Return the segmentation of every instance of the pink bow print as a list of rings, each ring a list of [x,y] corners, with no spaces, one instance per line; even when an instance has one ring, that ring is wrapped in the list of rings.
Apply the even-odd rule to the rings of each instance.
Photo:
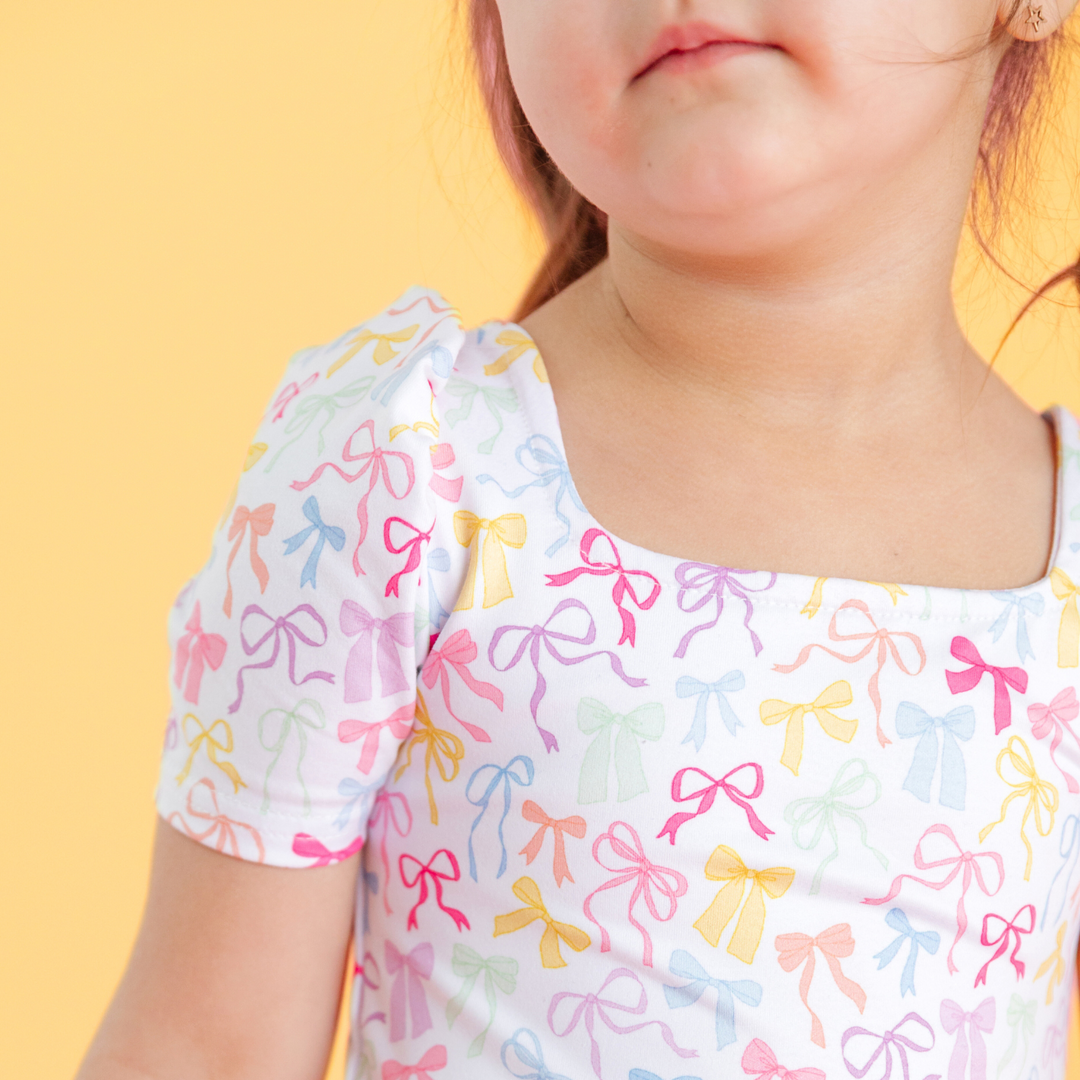
[[[455,463],[455,453],[450,443],[440,443],[429,446],[433,474],[429,481],[429,487],[440,497],[449,502],[459,502],[463,484],[463,476],[452,478],[439,474],[453,467]]]
[[[973,878],[986,896],[995,896],[1004,882],[1004,869],[1002,857],[995,852],[982,852],[976,853],[962,850],[950,828],[943,824],[929,826],[917,843],[914,854],[915,867],[921,870],[950,867],[947,877],[938,882],[929,881],[912,875],[902,874],[895,878],[887,895],[876,899],[864,899],[861,903],[878,905],[891,901],[899,894],[904,880],[908,879],[937,891],[946,888],[963,869],[961,891],[957,906],[957,932],[948,954],[948,968],[951,974],[958,970],[953,961],[953,951],[966,931],[968,923],[964,900]],[[955,856],[932,860],[926,860],[922,852],[922,845],[931,835],[940,835],[946,838],[959,853]],[[992,890],[988,889],[979,863],[979,859],[987,859],[996,866],[999,884]]]
[[[422,943],[404,956],[391,941],[385,941],[385,956],[388,976],[396,976],[390,990],[390,1042],[396,1042],[406,1037],[407,1013],[412,1017],[412,1039],[417,1039],[433,1026],[421,980],[429,980],[433,971],[434,951],[430,943]]]
[[[447,1053],[444,1045],[436,1045],[428,1050],[415,1065],[406,1065],[391,1059],[382,1064],[382,1080],[410,1080],[414,1077],[418,1080],[432,1080],[428,1072],[442,1070],[447,1065]]]
[[[460,880],[460,867],[455,855],[447,848],[436,850],[427,863],[423,863],[412,855],[404,854],[399,857],[399,872],[403,883],[408,890],[419,886],[419,898],[410,911],[407,922],[407,929],[418,929],[417,910],[427,901],[429,892],[428,879],[430,877],[435,894],[437,906],[451,917],[459,931],[464,927],[472,929],[466,915],[459,910],[443,905],[443,881],[451,881],[455,882]],[[441,861],[443,865],[449,864],[449,870],[445,872],[435,867],[441,855],[446,857]],[[418,869],[411,874],[411,881],[406,872],[406,862],[414,864]]]
[[[329,849],[312,835],[304,833],[297,833],[294,837],[292,847],[293,853],[303,858],[312,858],[316,860],[312,867],[322,867],[340,863],[358,853],[362,848],[364,841],[364,837],[358,837],[344,849],[333,851]]]
[[[747,801],[759,797],[763,789],[763,771],[760,765],[755,763],[745,763],[730,771],[718,780],[703,770],[695,767],[683,768],[674,775],[671,787],[671,798],[678,803],[697,798],[702,799],[694,812],[680,812],[670,816],[657,837],[667,836],[671,844],[675,844],[677,831],[683,824],[709,811],[712,807],[718,792],[722,791],[730,801],[745,811],[751,828],[761,838],[766,840],[775,832],[763,824]],[[755,785],[751,792],[742,791],[730,779],[746,768],[754,769]],[[707,781],[706,785],[690,793],[683,793],[682,788],[683,777],[689,773],[696,773]]]
[[[591,901],[599,893],[633,882],[633,890],[628,902],[627,919],[643,936],[643,965],[652,967],[652,942],[648,930],[634,917],[634,906],[642,895],[652,917],[658,921],[665,922],[673,918],[677,907],[677,898],[683,896],[688,888],[686,878],[676,870],[655,865],[645,855],[639,835],[627,822],[616,821],[603,833],[596,838],[592,847],[593,858],[604,869],[617,875],[596,889],[586,897],[583,905],[584,915],[601,929],[601,953],[611,949],[608,931],[592,914]],[[611,854],[624,865],[609,866],[600,856],[600,848],[606,844],[611,850]],[[667,901],[667,912],[661,915],[653,894],[653,888]],[[621,830],[624,836],[617,835],[616,830]]]
[[[1036,739],[1041,740],[1052,734],[1050,749],[1050,756],[1065,778],[1069,791],[1074,794],[1080,792],[1080,783],[1058,763],[1055,754],[1063,739],[1063,734],[1066,730],[1080,748],[1080,739],[1070,725],[1080,713],[1080,708],[1074,688],[1068,687],[1057,694],[1049,705],[1033,704],[1028,707],[1028,716]]]
[[[974,986],[985,985],[989,965],[1008,950],[1011,937],[1014,941],[1014,946],[1009,959],[1016,971],[1018,980],[1023,977],[1026,963],[1016,958],[1022,943],[1021,935],[1033,933],[1035,919],[1035,910],[1033,904],[1027,904],[1018,911],[1011,922],[996,914],[988,914],[984,916],[980,941],[983,946],[991,946],[998,945],[997,951],[982,967],[976,977]],[[991,919],[1002,924],[1002,931],[993,940],[989,938]],[[1025,928],[1018,923],[1026,912],[1029,925]]]
[[[616,575],[616,579],[612,592],[612,597],[621,619],[622,632],[617,645],[628,641],[634,647],[636,635],[636,625],[634,615],[622,605],[626,597],[641,610],[650,610],[659,596],[662,587],[656,577],[645,570],[627,570],[623,567],[618,550],[612,538],[600,528],[590,528],[583,534],[580,545],[580,556],[585,565],[560,574],[546,574],[550,586],[561,586],[571,583],[581,575],[605,576]],[[600,539],[606,541],[611,551],[610,561],[592,560],[591,555],[593,544]],[[635,576],[646,579],[652,584],[649,593],[644,599],[639,598],[630,579]]]
[[[949,999],[943,1000],[940,1007],[940,1017],[943,1028],[948,1035],[957,1032],[957,1039],[949,1062],[948,1080],[964,1080],[968,1058],[968,1039],[965,1028],[970,1032],[970,1057],[971,1063],[970,1080],[986,1080],[986,1049],[982,1033],[993,1033],[996,1017],[995,998],[986,998],[972,1013],[966,1013],[959,1004]]]
[[[388,580],[384,593],[386,597],[399,595],[399,584],[402,577],[416,570],[420,565],[422,545],[430,541],[435,522],[426,532],[400,517],[394,516],[386,519],[383,532],[384,544],[389,553],[398,554],[408,551],[406,562],[400,571],[395,572]],[[400,546],[394,544],[391,537],[393,524],[399,524],[410,530],[413,535]]]
[[[392,738],[402,741],[407,738],[411,730],[414,716],[414,702],[394,711],[387,719],[377,722],[366,722],[350,719],[339,722],[338,729],[338,739],[343,743],[349,743],[360,739],[364,740],[357,768],[364,774],[368,774],[374,764],[379,745],[381,729],[389,728]]]
[[[349,484],[353,483],[369,472],[369,488],[359,498],[356,513],[359,526],[359,538],[352,559],[354,573],[358,576],[365,573],[359,564],[359,550],[366,538],[368,525],[367,501],[381,478],[387,491],[392,498],[401,500],[411,492],[415,482],[415,474],[411,457],[407,454],[376,447],[374,434],[374,420],[368,419],[351,434],[342,451],[343,462],[363,462],[357,473],[350,474],[334,463],[322,462],[307,481],[292,481],[291,488],[301,491],[317,481],[326,469],[332,469]],[[390,470],[391,459],[398,459],[404,469],[407,483],[400,495],[395,489]],[[372,447],[370,451],[354,454],[352,448],[353,439],[362,432],[366,432]]]
[[[463,726],[477,742],[491,742],[490,737],[484,729],[463,720],[454,713],[450,705],[448,668],[452,668],[460,677],[467,687],[480,697],[490,701],[501,711],[503,707],[503,694],[497,687],[474,678],[466,666],[477,658],[478,650],[467,628],[453,633],[441,648],[433,648],[426,659],[422,669],[422,680],[429,690],[439,681],[445,706],[449,714]]]
[[[342,633],[349,637],[357,637],[346,662],[344,689],[344,700],[349,703],[367,701],[372,699],[372,640],[377,632],[376,654],[382,697],[387,697],[409,689],[397,647],[409,647],[413,642],[413,612],[400,612],[387,619],[376,618],[355,600],[343,600],[339,614],[339,622]]]
[[[192,613],[185,625],[186,634],[181,637],[177,643],[174,681],[177,688],[181,685],[186,668],[187,676],[183,694],[184,699],[194,704],[198,702],[205,663],[213,670],[219,670],[227,649],[225,638],[215,633],[206,633],[201,626],[200,601],[196,600]]]
[[[276,422],[282,418],[287,407],[298,396],[313,385],[319,377],[319,372],[316,372],[300,384],[294,381],[287,384],[274,399],[268,411],[277,410],[271,419],[271,423]]]
[[[755,1077],[759,1080],[825,1080],[826,1076],[825,1072],[816,1068],[806,1068],[789,1070],[779,1065],[776,1056],[769,1046],[759,1039],[755,1038],[748,1045],[742,1057],[741,1064],[744,1072]]]
[[[1028,675],[1021,667],[999,667],[985,663],[975,645],[966,637],[956,636],[952,639],[950,651],[954,658],[971,666],[964,671],[956,672],[947,669],[945,673],[950,690],[954,695],[974,689],[988,672],[993,678],[995,735],[999,733],[1011,724],[1011,703],[1007,687],[1011,687],[1019,693],[1027,693]]]
[[[402,839],[410,834],[413,823],[411,811],[405,796],[399,792],[389,792],[384,790],[377,793],[369,821],[369,828],[372,834],[381,825],[382,833],[379,844],[380,855],[384,870],[384,879],[383,900],[386,914],[392,913],[388,897],[390,881],[390,871],[387,847],[387,838],[391,826]]]

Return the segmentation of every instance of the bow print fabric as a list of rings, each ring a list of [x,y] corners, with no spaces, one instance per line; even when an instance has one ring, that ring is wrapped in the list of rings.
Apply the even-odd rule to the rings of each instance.
[[[1065,1020],[1080,924],[1080,706],[1073,679],[1080,629],[1080,424],[1060,407],[1049,414],[1061,452],[1052,571],[1017,589],[958,589],[775,572],[761,560],[725,567],[728,538],[719,531],[705,551],[654,551],[634,541],[652,533],[618,502],[602,522],[581,502],[539,349],[522,326],[497,320],[466,330],[456,309],[431,290],[416,288],[331,342],[295,355],[265,409],[199,569],[169,611],[169,707],[156,804],[165,823],[221,857],[348,877],[356,887],[347,1079],[692,1080],[1030,1080],[1063,1080]],[[631,432],[610,451],[636,483],[637,447]],[[323,917],[317,908],[293,912],[298,926]]]

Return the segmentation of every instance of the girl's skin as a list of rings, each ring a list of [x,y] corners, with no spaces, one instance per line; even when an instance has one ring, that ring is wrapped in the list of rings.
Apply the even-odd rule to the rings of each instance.
[[[617,537],[674,556],[742,568],[979,589],[1017,588],[1046,574],[1054,510],[1054,453],[1050,429],[974,353],[954,319],[950,281],[993,73],[1008,40],[964,59],[944,60],[983,39],[1011,8],[1004,0],[499,0],[511,70],[522,105],[542,142],[578,189],[609,214],[609,259],[523,321],[544,356],[557,402],[571,471],[589,511]],[[358,861],[302,872],[247,864],[206,849],[168,827],[160,827],[144,924],[121,986],[79,1075],[80,1080],[317,1080],[326,1066],[346,963]],[[662,66],[636,78],[662,28],[701,21],[765,46],[690,70]],[[1076,0],[1043,0],[1043,36],[1058,27]],[[1033,37],[1032,27],[1016,24],[1013,36]]]

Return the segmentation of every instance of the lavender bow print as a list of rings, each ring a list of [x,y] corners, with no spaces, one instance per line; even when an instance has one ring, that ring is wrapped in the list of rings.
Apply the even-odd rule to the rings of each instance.
[[[407,955],[402,954],[391,941],[386,941],[385,948],[387,975],[395,977],[390,992],[390,1041],[395,1042],[405,1038],[408,1015],[412,1020],[412,1038],[417,1039],[433,1026],[421,980],[430,980],[434,965],[434,951],[431,943],[424,943],[417,946]]]
[[[893,1065],[892,1055],[895,1051],[899,1058],[904,1080],[909,1080],[910,1073],[907,1052],[924,1053],[932,1049],[936,1042],[932,1026],[917,1013],[911,1012],[882,1036],[861,1027],[848,1028],[842,1037],[841,1044],[843,1059],[850,1075],[859,1080],[867,1075],[879,1059],[884,1055],[884,1069],[880,1080],[887,1080],[891,1076]],[[847,1045],[856,1039],[860,1039],[860,1045],[868,1037],[879,1041],[864,1065],[859,1066],[847,1059]],[[924,1033],[921,1039],[929,1039],[928,1046],[917,1040],[920,1027]]]
[[[376,659],[380,680],[382,698],[407,690],[409,686],[398,651],[413,644],[414,617],[412,612],[401,612],[384,619],[377,618],[354,600],[344,600],[340,609],[339,622],[342,633],[357,640],[351,649],[346,664],[344,688],[344,700],[348,703],[368,701],[373,698],[372,677],[372,639],[376,636]]]
[[[679,588],[677,603],[680,610],[689,613],[697,612],[711,602],[715,604],[715,616],[712,621],[700,624],[685,633],[673,654],[677,658],[684,657],[693,638],[701,631],[717,627],[724,609],[725,589],[734,597],[742,600],[745,608],[744,626],[749,634],[756,655],[760,654],[763,646],[758,636],[750,625],[754,610],[750,593],[767,591],[775,585],[777,574],[771,573],[767,584],[754,588],[741,579],[761,575],[765,572],[738,570],[694,562],[683,562],[676,567],[675,575]],[[699,590],[703,595],[692,598]]]
[[[965,1029],[970,1033],[970,1080],[986,1080],[986,1048],[982,1033],[991,1034],[994,1029],[996,1017],[995,998],[987,998],[970,1014],[953,1000],[943,1000],[940,1007],[940,1020],[947,1035],[956,1032],[956,1041],[949,1063],[948,1080],[964,1080],[969,1056],[969,1039]]]
[[[896,717],[896,730],[901,739],[918,738],[913,759],[903,785],[904,790],[909,791],[925,804],[931,802],[931,787],[937,767],[938,747],[938,729],[942,731],[941,772],[939,804],[953,809],[964,810],[966,798],[966,772],[964,758],[957,740],[969,741],[975,733],[975,710],[967,705],[955,707],[943,717],[932,717],[919,706],[911,702],[902,702],[898,707]]]

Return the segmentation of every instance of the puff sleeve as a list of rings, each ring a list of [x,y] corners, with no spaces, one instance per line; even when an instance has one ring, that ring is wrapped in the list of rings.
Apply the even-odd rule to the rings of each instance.
[[[170,618],[172,709],[167,728],[156,799],[160,816],[192,838],[234,856],[279,866],[306,867],[340,861],[361,848],[370,807],[412,725],[417,669],[427,651],[427,623],[419,580],[440,500],[434,497],[433,448],[438,446],[434,396],[450,374],[464,338],[458,313],[432,291],[413,287],[382,313],[324,347],[306,350],[292,358],[254,439],[230,504],[218,525],[207,565],[180,593]]]

